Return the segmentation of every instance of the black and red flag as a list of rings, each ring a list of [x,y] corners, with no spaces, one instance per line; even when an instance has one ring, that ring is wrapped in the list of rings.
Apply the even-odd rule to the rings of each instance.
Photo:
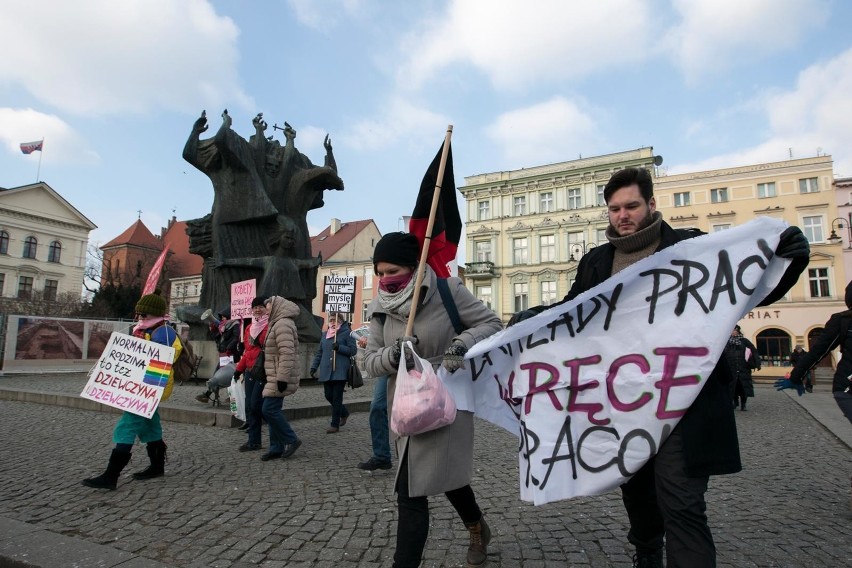
[[[451,146],[449,146],[443,177],[440,183],[440,197],[436,212],[428,253],[427,262],[439,277],[444,278],[451,276],[448,264],[456,258],[462,227],[462,223],[456,199]],[[438,183],[438,173],[444,145],[442,144],[423,178],[409,225],[409,232],[417,236],[422,252],[424,244],[433,199]]]

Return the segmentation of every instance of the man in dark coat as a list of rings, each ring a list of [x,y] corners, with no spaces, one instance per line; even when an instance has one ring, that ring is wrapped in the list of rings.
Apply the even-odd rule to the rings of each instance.
[[[662,545],[665,537],[668,566],[699,568],[715,566],[715,547],[707,521],[704,495],[711,475],[733,473],[741,470],[736,426],[728,389],[732,376],[727,363],[722,356],[696,400],[653,457],[622,488],[623,500],[630,522],[629,541],[637,548],[633,566],[662,568]],[[594,248],[581,258],[574,283],[561,303],[569,301],[632,264],[680,241],[703,234],[695,230],[674,229],[662,220],[653,196],[653,180],[646,169],[626,168],[615,173],[604,188],[610,224],[606,231],[607,243]],[[767,305],[781,298],[794,285],[809,260],[809,243],[798,227],[789,227],[783,232],[775,254],[793,260],[776,288],[760,305]],[[550,306],[539,306],[513,315],[510,325],[539,313]]]

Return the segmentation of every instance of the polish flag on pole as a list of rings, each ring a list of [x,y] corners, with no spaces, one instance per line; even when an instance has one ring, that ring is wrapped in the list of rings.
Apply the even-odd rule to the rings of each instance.
[[[36,151],[43,151],[43,140],[38,141],[30,142],[20,144],[20,148],[23,154],[28,155]]]
[[[159,281],[160,276],[170,245],[166,243],[166,245],[149,273],[142,295],[152,294],[156,289],[157,282]]]

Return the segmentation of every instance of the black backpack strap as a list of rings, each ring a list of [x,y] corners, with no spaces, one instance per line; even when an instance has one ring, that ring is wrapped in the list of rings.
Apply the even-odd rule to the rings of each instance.
[[[457,335],[463,332],[465,328],[463,327],[457,307],[451,292],[446,278],[437,278],[437,287],[442,299],[444,305],[455,331]]]

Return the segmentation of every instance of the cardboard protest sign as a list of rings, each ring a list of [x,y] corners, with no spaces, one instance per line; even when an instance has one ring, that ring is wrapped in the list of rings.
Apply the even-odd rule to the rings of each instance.
[[[621,485],[652,457],[700,392],[719,359],[734,325],[776,287],[790,261],[773,255],[786,224],[776,219],[761,218],[736,228],[683,241],[633,265],[567,303],[552,308],[478,343],[467,353],[468,381],[457,373],[445,380],[460,410],[468,410],[518,435],[521,498],[539,504],[577,496],[603,493]]]
[[[323,288],[323,311],[327,313],[352,313],[354,305],[356,282],[356,276],[340,276],[330,275],[325,277]]]
[[[151,418],[159,403],[170,375],[174,358],[174,348],[117,332],[113,332],[100,358],[90,374],[88,381],[80,396],[110,406],[148,418]]]
[[[252,318],[251,304],[256,296],[256,279],[252,279],[234,283],[231,286],[231,319]]]

